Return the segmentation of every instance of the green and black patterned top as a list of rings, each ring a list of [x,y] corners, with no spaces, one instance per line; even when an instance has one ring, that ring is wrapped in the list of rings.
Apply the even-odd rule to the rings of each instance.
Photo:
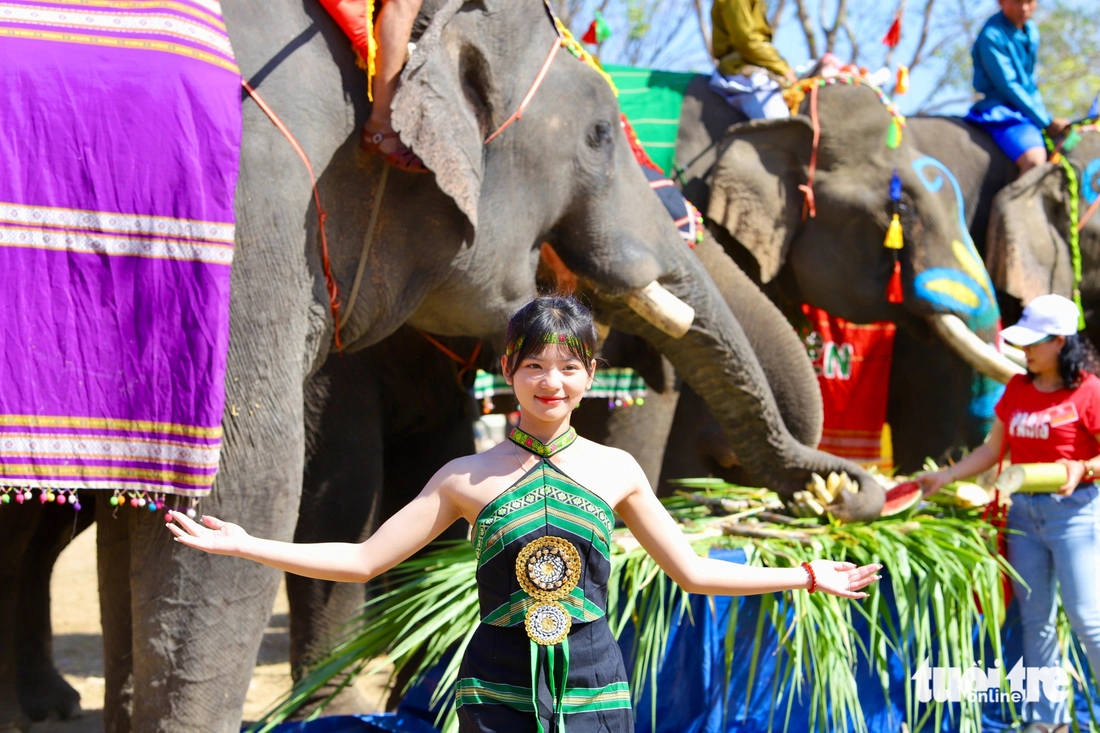
[[[460,668],[456,699],[462,733],[523,733],[527,731],[586,733],[629,733],[633,728],[630,694],[621,654],[606,622],[607,584],[610,573],[610,545],[614,519],[612,508],[601,498],[572,479],[550,460],[577,439],[573,428],[547,445],[516,428],[508,438],[542,460],[480,512],[473,531],[481,621],[468,646]]]

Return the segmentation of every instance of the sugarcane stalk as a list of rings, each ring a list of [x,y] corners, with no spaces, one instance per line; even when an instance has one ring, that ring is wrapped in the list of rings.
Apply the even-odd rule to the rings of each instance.
[[[1004,471],[998,481],[998,487],[1010,493],[1014,492],[1029,493],[1054,493],[1068,480],[1068,470],[1065,465],[1056,463],[1032,463],[1030,464],[1014,464]]]
[[[729,522],[722,525],[723,534],[758,539],[771,539],[794,540],[804,545],[812,544],[810,533],[803,531],[797,531],[751,527],[737,522]]]

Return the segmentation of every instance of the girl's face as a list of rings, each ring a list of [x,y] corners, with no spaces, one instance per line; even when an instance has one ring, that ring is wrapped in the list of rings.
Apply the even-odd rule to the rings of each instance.
[[[595,361],[587,365],[566,349],[553,345],[548,345],[540,351],[534,352],[516,365],[514,373],[508,375],[506,359],[502,357],[502,367],[509,383],[513,386],[515,394],[525,416],[547,422],[554,422],[568,417],[591,385]]]
[[[1040,374],[1057,371],[1059,354],[1065,343],[1065,336],[1053,336],[1031,345],[1022,347],[1027,361],[1027,370],[1033,374]]]

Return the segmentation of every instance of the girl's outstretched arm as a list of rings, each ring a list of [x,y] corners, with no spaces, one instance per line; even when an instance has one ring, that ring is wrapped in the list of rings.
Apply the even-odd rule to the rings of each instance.
[[[201,524],[176,511],[170,512],[175,522],[166,525],[180,543],[211,553],[238,556],[295,574],[318,579],[345,582],[365,582],[396,565],[426,545],[461,516],[445,484],[453,476],[445,465],[431,480],[421,493],[386,522],[368,539],[361,543],[323,543],[301,544],[251,537],[242,527],[204,515]]]
[[[762,568],[699,557],[684,537],[682,531],[657,498],[640,467],[632,460],[633,465],[632,491],[615,508],[643,548],[680,587],[689,592],[712,595],[751,595],[795,589],[810,589],[810,577],[804,568]],[[867,597],[867,593],[858,591],[879,579],[877,572],[882,566],[877,564],[858,567],[851,563],[816,559],[812,563],[817,589],[835,595],[855,599]]]

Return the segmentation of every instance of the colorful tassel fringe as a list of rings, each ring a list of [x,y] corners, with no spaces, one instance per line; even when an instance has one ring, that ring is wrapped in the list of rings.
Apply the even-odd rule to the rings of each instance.
[[[581,39],[584,43],[591,45],[597,45],[601,43],[611,36],[611,30],[609,26],[599,10],[596,10],[594,19]]]
[[[899,215],[895,213],[888,228],[884,242],[884,246],[889,249],[895,250],[899,250],[903,248],[903,234],[901,225],[899,219]]]
[[[888,302],[892,304],[901,304],[904,300],[904,296],[901,279],[901,262],[895,258],[893,272],[887,287],[886,294]]]
[[[900,43],[901,25],[901,16],[897,15],[891,25],[885,36],[882,38],[882,43],[890,48],[896,47]]]

